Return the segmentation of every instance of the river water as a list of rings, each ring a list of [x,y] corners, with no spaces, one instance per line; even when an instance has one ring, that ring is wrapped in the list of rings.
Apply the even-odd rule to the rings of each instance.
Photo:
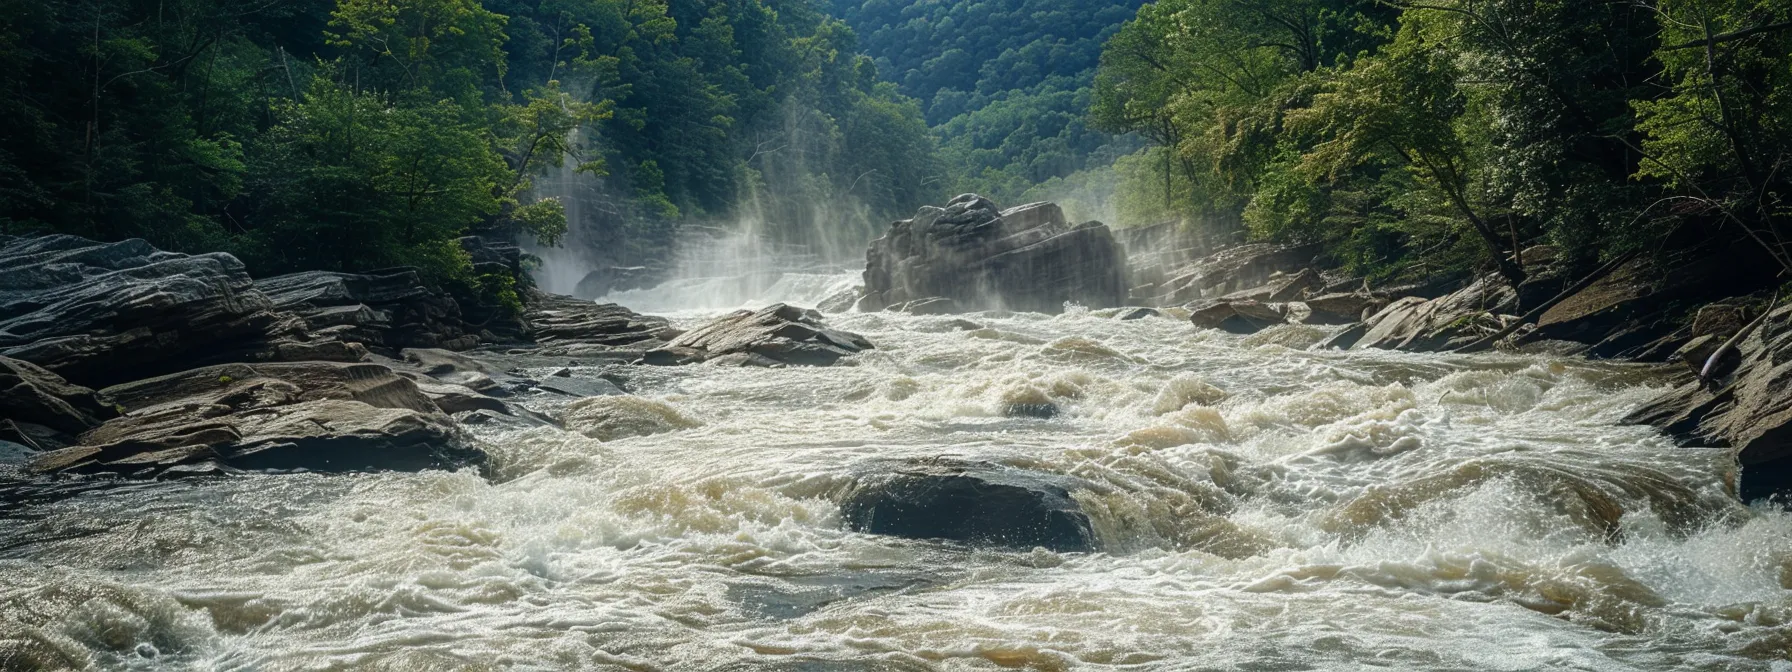
[[[0,668],[199,670],[950,670],[967,669],[1310,670],[1792,670],[1792,515],[1731,503],[1732,470],[1721,451],[1677,447],[1648,428],[1613,424],[1666,383],[1653,368],[1538,356],[1307,351],[1326,331],[1293,325],[1246,337],[1197,330],[1181,319],[1116,320],[1112,311],[1071,310],[1064,315],[830,315],[831,325],[867,335],[879,348],[843,366],[816,369],[641,368],[628,371],[637,415],[672,431],[605,441],[553,428],[475,428],[492,452],[494,472],[269,476],[118,486],[24,501],[15,497],[0,514]],[[1078,494],[1104,549],[1092,554],[982,549],[848,532],[830,496],[862,465],[893,458],[950,456],[1077,476],[1094,485]],[[615,297],[692,325],[741,301],[691,284]],[[814,302],[851,276],[789,276],[750,301]],[[1052,419],[1004,416],[1014,403],[1056,405]]]

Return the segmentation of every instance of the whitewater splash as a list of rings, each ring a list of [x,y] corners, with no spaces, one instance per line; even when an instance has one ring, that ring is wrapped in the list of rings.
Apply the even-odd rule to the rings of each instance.
[[[1118,321],[1114,310],[919,317],[883,313],[829,315],[832,325],[867,335],[879,348],[831,369],[623,368],[637,401],[526,401],[568,419],[567,429],[474,427],[493,453],[494,478],[461,473],[263,476],[136,485],[59,498],[14,498],[0,517],[0,660],[9,669],[436,670],[1434,669],[1439,670],[1784,670],[1792,636],[1792,515],[1732,503],[1733,469],[1723,452],[1676,447],[1650,429],[1612,424],[1663,384],[1651,367],[1538,357],[1306,351],[1326,331],[1291,325],[1240,338],[1165,318]],[[848,532],[832,499],[858,466],[883,460],[944,455],[1072,475],[1095,485],[1077,496],[1105,550],[1092,554],[993,550]],[[818,297],[853,278],[844,274],[784,276],[755,298],[670,288],[613,297],[677,310],[684,325],[736,305]],[[1055,418],[1009,417],[1015,403],[1053,405]]]

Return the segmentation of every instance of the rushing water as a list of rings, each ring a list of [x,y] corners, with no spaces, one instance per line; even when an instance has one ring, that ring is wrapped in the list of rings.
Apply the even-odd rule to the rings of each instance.
[[[494,477],[457,473],[264,476],[113,487],[11,503],[0,515],[0,666],[9,670],[88,665],[106,669],[301,670],[1124,669],[1785,670],[1792,634],[1792,515],[1729,503],[1730,468],[1719,451],[1675,447],[1648,428],[1614,426],[1614,420],[1661,389],[1661,374],[1647,367],[1532,356],[1307,352],[1324,331],[1286,326],[1247,338],[1200,330],[1173,318],[1118,321],[1111,312],[1074,310],[1064,315],[831,315],[833,325],[867,335],[879,348],[848,365],[822,369],[643,368],[628,370],[644,419],[676,418],[664,433],[603,441],[552,428],[476,428],[494,455]],[[1074,475],[1097,486],[1079,495],[1105,549],[1095,554],[992,550],[850,533],[829,498],[858,466],[879,459],[951,455]],[[799,275],[759,298],[811,303],[851,278]],[[620,296],[645,311],[671,309],[688,288]],[[1064,411],[1051,420],[1003,417],[1008,404],[1050,402]],[[713,304],[677,316],[692,323],[717,312]],[[565,402],[531,401],[551,413]]]

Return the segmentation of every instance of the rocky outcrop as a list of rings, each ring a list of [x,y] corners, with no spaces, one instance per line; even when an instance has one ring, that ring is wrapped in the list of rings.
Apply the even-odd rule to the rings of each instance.
[[[38,472],[111,473],[138,477],[254,471],[310,470],[314,471],[419,470],[483,464],[484,455],[413,382],[378,364],[302,363],[217,365],[107,388],[101,394],[121,407],[125,413],[83,434],[77,445],[42,454],[29,464]]]
[[[336,329],[346,339],[362,343],[374,351],[391,356],[403,348],[441,348],[461,350],[473,347],[482,340],[479,334],[470,332],[457,301],[425,284],[415,269],[401,268],[362,274],[322,271],[311,271],[260,279],[255,285],[271,299],[275,308],[300,315],[313,330]]]
[[[1284,277],[1293,279],[1309,268],[1319,250],[1318,246],[1292,246],[1262,243],[1229,247],[1190,263],[1166,280],[1142,292],[1150,295],[1158,306],[1174,306],[1205,298],[1219,298],[1232,293],[1269,286],[1273,280]],[[1270,300],[1267,296],[1259,297],[1238,297]],[[1309,285],[1303,284],[1299,288],[1304,289]]]
[[[659,347],[678,334],[664,318],[642,315],[616,304],[605,304],[532,290],[528,296],[523,318],[528,334],[541,348],[541,354],[564,355],[580,355],[621,349],[643,352]]]
[[[1286,323],[1281,304],[1272,305],[1253,300],[1243,299],[1237,300],[1215,299],[1197,302],[1188,306],[1191,321],[1196,327],[1222,330],[1239,334],[1249,334],[1276,324]]]
[[[1070,494],[1089,485],[1072,477],[1016,469],[995,464],[938,459],[894,464],[860,476],[839,496],[844,521],[855,531],[919,539],[940,539],[1019,549],[1040,547],[1059,552],[1088,552],[1100,549],[1089,519]]]
[[[887,234],[871,243],[864,274],[866,294],[859,302],[860,311],[873,311],[918,299],[942,297],[954,300],[958,308],[966,310],[1003,309],[1056,313],[1069,301],[1092,309],[1124,305],[1127,293],[1125,254],[1107,227],[1096,221],[1070,226],[1057,205],[1037,202],[1000,211],[993,202],[972,193],[953,198],[944,208],[925,206],[913,218],[892,223]]]
[[[216,362],[318,359],[354,361],[366,353],[327,334],[312,334],[305,323],[273,310],[273,304],[256,286],[237,259],[225,253],[190,255],[160,251],[139,239],[103,244],[64,234],[34,238],[0,238],[0,355],[31,362],[79,384],[101,386]]]
[[[644,363],[660,365],[676,365],[710,361],[720,364],[759,366],[790,365],[819,366],[831,365],[843,358],[875,347],[867,340],[858,334],[826,328],[817,311],[781,304],[775,304],[756,311],[741,310],[679,336],[662,348],[647,352]]]
[[[1740,359],[1729,374],[1708,382],[1690,381],[1650,402],[1624,419],[1625,423],[1654,425],[1685,444],[1733,447],[1741,467],[1739,491],[1745,501],[1774,494],[1792,493],[1792,304],[1775,309],[1736,345]]]
[[[11,441],[39,450],[63,447],[72,441],[74,436],[86,431],[117,415],[113,408],[100,400],[93,390],[72,384],[52,372],[22,360],[0,357],[0,417],[6,426],[0,428],[0,440]]]

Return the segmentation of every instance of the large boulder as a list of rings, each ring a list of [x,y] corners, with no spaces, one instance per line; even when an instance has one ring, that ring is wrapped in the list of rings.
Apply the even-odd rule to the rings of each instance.
[[[427,285],[415,269],[398,268],[359,274],[327,271],[310,271],[259,279],[255,285],[270,298],[276,308],[302,316],[312,329],[342,328],[347,338],[363,344],[390,357],[402,348],[443,348],[463,351],[478,344],[481,338],[469,328],[455,299]]]
[[[1739,490],[1744,501],[1774,494],[1792,494],[1792,304],[1776,308],[1736,345],[1740,360],[1727,375],[1708,382],[1694,380],[1671,390],[1624,418],[1626,423],[1655,425],[1684,444],[1733,447],[1741,467]]]
[[[483,465],[485,455],[413,382],[378,364],[302,363],[217,365],[107,388],[101,393],[126,413],[83,434],[77,445],[39,455],[28,466],[39,472],[109,473],[141,477],[254,470],[358,471],[363,470],[413,470]]]
[[[964,310],[1003,309],[1057,313],[1070,301],[1093,309],[1124,305],[1127,294],[1125,253],[1106,226],[1096,221],[1070,226],[1057,204],[1035,203],[1002,210],[983,197],[965,193],[943,207],[924,206],[914,218],[893,223],[886,235],[872,242],[868,250],[864,297],[859,302],[860,309],[870,311],[923,298],[942,297],[954,300]]]
[[[0,357],[0,416],[18,422],[27,422],[69,434],[78,434],[94,427],[117,414],[111,406],[102,402],[91,389],[71,384],[56,374],[23,360]]]
[[[1254,300],[1242,299],[1236,300],[1215,299],[1197,302],[1188,306],[1191,323],[1200,328],[1218,329],[1239,334],[1251,334],[1273,325],[1286,323],[1281,304],[1267,304]]]
[[[662,348],[647,353],[644,360],[647,364],[674,365],[714,360],[723,363],[746,365],[830,365],[845,357],[875,347],[859,334],[830,329],[823,325],[819,312],[779,303],[756,311],[741,310],[679,336]]]
[[[0,355],[32,362],[73,382],[96,387],[216,362],[307,359],[358,360],[365,352],[333,338],[314,338],[303,322],[274,310],[271,300],[258,290],[238,259],[223,253],[188,255],[157,250],[141,239],[102,244],[68,235],[0,239]]]
[[[1723,330],[1724,311],[1717,306],[1705,316],[1702,330],[1687,327],[1700,320],[1690,313],[1693,307],[1736,294],[1738,290],[1772,285],[1775,281],[1768,269],[1771,264],[1752,261],[1746,250],[1699,245],[1656,258],[1640,257],[1619,267],[1604,278],[1571,295],[1539,317],[1530,339],[1564,340],[1586,344],[1588,356],[1662,362],[1693,339]],[[1732,325],[1724,338],[1740,325]]]
[[[937,459],[882,466],[857,477],[838,497],[845,521],[855,531],[919,539],[941,539],[1019,549],[1039,547],[1061,552],[1086,552],[1100,549],[1089,518],[1071,494],[1089,486],[1079,479],[985,463]]]
[[[1488,274],[1459,290],[1435,299],[1426,299],[1410,296],[1393,301],[1365,320],[1368,329],[1352,347],[1358,349],[1370,348],[1421,351],[1445,350],[1466,345],[1504,327],[1507,320],[1516,318],[1509,314],[1516,308],[1519,295],[1500,275]]]

